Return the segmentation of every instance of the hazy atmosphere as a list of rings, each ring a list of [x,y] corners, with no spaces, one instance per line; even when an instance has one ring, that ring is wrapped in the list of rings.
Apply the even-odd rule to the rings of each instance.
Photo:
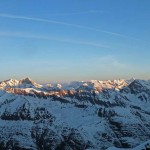
[[[87,1],[79,0],[44,0],[21,1],[15,0],[0,0],[0,49],[1,55],[0,62],[1,74],[0,79],[1,81],[9,78],[14,78],[18,79],[26,77],[32,78],[36,81],[41,82],[56,81],[54,82],[77,80],[87,80],[96,79],[100,80],[124,78],[129,79],[133,77],[144,79],[149,79],[150,73],[149,65],[150,63],[150,41],[149,43],[150,35],[150,0],[114,0],[116,1],[108,0],[85,0]]]

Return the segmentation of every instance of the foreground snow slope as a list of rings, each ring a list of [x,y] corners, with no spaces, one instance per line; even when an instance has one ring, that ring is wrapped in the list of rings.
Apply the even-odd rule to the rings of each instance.
[[[40,85],[28,78],[18,81],[13,79],[1,82],[0,83],[0,149],[28,149],[35,150],[39,149],[74,150],[97,149],[104,150],[110,147],[127,148],[131,149],[150,139],[150,81],[138,80],[128,80],[100,81],[94,80],[86,82],[73,82],[67,85],[56,84]]]
[[[148,141],[147,141],[134,148],[130,149],[132,148],[128,149],[120,148],[113,147],[106,149],[109,150],[141,150],[146,149],[146,145],[149,144],[148,148],[149,147],[150,149],[150,140]]]

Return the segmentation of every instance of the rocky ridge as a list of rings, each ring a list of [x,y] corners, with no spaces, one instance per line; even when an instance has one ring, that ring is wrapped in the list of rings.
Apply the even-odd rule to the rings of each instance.
[[[101,81],[93,80],[85,82],[72,82],[66,85],[56,84],[41,85],[36,83],[29,78],[18,80],[11,79],[6,81],[0,82],[0,149],[28,149],[35,150],[39,149],[54,150],[78,150],[99,149],[104,150],[110,147],[127,148],[133,148],[142,143],[150,139],[150,80],[115,80]]]

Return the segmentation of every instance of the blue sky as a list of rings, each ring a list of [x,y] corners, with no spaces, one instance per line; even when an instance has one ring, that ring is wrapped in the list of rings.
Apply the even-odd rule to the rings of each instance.
[[[132,77],[146,79],[150,79],[150,58],[150,8],[150,0],[144,0],[80,0],[35,0],[29,1],[7,0],[1,0],[0,5],[0,52],[1,56],[0,63],[1,72],[0,76],[0,80],[4,80],[10,78],[20,79],[28,76],[36,81],[40,82],[57,81],[86,80],[95,79],[102,80],[123,78],[127,79]]]

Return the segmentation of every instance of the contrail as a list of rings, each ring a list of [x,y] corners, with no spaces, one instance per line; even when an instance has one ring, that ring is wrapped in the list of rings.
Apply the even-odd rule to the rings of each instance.
[[[28,33],[27,35],[27,33],[17,32],[0,32],[0,36],[9,37],[25,38],[29,38],[42,40],[46,40],[55,41],[69,43],[74,44],[78,44],[91,46],[101,48],[105,48],[109,49],[109,47],[105,45],[97,43],[84,41],[80,41],[68,39],[54,38],[55,37],[46,36],[36,35]]]
[[[95,10],[91,10],[87,11],[75,12],[70,12],[66,13],[68,12],[64,13],[61,13],[49,14],[51,16],[64,16],[69,15],[67,16],[72,15],[76,15],[89,14],[94,14],[101,13],[105,13],[105,11]]]
[[[78,28],[84,29],[92,31],[99,32],[115,36],[123,37],[124,38],[128,38],[136,40],[138,40],[138,39],[126,36],[119,33],[107,31],[106,30],[102,30],[86,26],[75,24],[74,24],[63,22],[52,20],[46,19],[36,18],[32,17],[22,16],[7,14],[0,13],[0,17],[15,19],[29,20],[39,22],[44,22],[49,23],[62,25],[67,26]]]

